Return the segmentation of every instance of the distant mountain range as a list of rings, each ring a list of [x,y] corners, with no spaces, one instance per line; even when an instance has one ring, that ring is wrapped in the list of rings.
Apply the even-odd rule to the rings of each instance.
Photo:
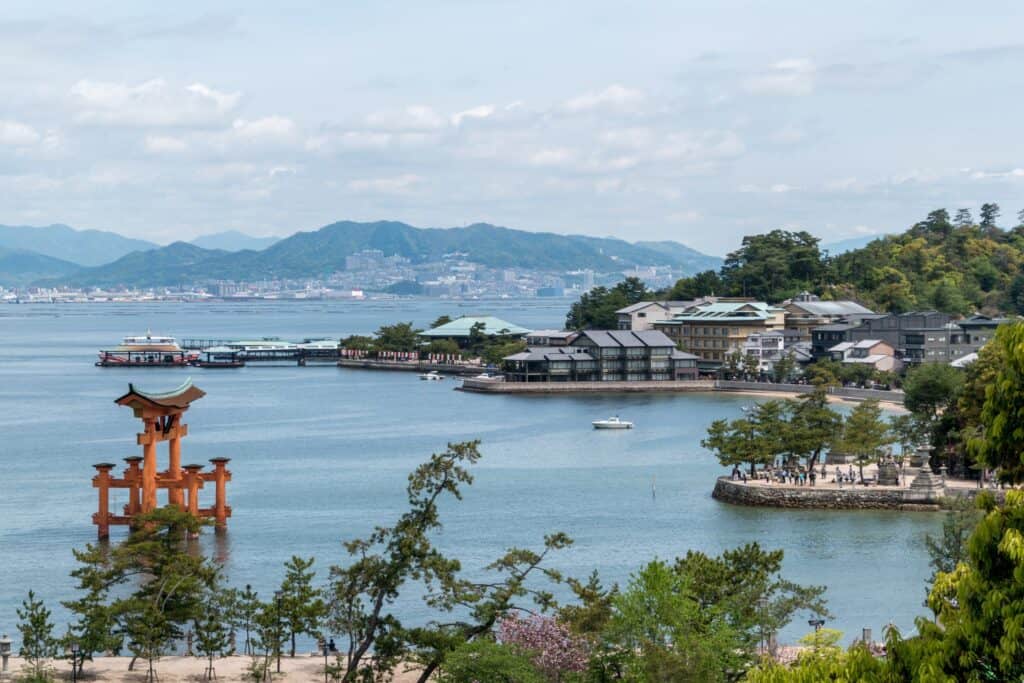
[[[823,251],[827,250],[832,257],[862,248],[873,241],[885,237],[885,234],[871,234],[820,244],[820,249]]]
[[[17,250],[25,250],[84,266],[96,266],[109,263],[131,252],[156,248],[158,245],[148,241],[124,237],[116,233],[96,230],[77,230],[63,224],[56,224],[42,227],[0,225],[0,247]]]
[[[194,244],[179,242],[160,248],[128,254],[111,263],[60,276],[44,284],[66,284],[74,286],[122,286],[153,287],[220,279],[239,280],[316,277],[345,269],[345,257],[365,249],[378,249],[387,255],[398,254],[416,262],[428,262],[458,251],[467,260],[493,268],[520,268],[557,272],[590,268],[599,272],[614,272],[638,266],[674,266],[688,273],[720,267],[721,260],[676,243],[633,244],[619,239],[521,231],[485,224],[456,228],[418,228],[398,222],[355,223],[338,222],[312,232],[299,232],[260,251],[246,250],[233,252],[223,249],[205,249]]]
[[[217,249],[232,252],[246,250],[260,251],[283,239],[277,236],[263,237],[254,237],[236,230],[230,230],[201,236],[192,240],[191,244],[207,249]]]
[[[9,286],[21,286],[29,284],[38,280],[60,278],[67,276],[81,269],[78,264],[37,253],[32,251],[0,247],[0,283]]]

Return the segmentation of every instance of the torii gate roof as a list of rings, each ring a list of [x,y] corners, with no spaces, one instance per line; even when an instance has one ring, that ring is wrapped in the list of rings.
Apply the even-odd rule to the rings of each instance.
[[[128,393],[115,400],[117,404],[135,408],[140,407],[148,407],[178,410],[188,409],[190,403],[206,395],[204,391],[193,385],[191,378],[187,378],[185,382],[175,389],[164,392],[150,392],[139,389],[130,383]]]

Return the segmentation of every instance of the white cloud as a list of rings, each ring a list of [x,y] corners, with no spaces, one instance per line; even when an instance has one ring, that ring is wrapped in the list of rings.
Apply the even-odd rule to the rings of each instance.
[[[556,166],[566,164],[572,160],[573,154],[571,150],[562,147],[542,149],[530,155],[529,162],[534,165],[543,166]]]
[[[806,136],[805,131],[793,126],[787,126],[774,132],[770,137],[771,141],[778,144],[794,144],[803,140]]]
[[[791,192],[798,189],[794,187],[786,184],[779,183],[777,184],[773,184],[770,188],[770,192],[775,193],[786,193]]]
[[[772,64],[768,69],[744,82],[744,88],[749,92],[757,94],[798,96],[810,94],[814,90],[816,71],[816,67],[811,61],[804,59],[787,59]]]
[[[210,125],[221,122],[237,105],[241,97],[240,93],[223,93],[198,82],[183,88],[173,87],[162,79],[153,79],[137,85],[122,83],[80,80],[71,89],[73,103],[79,109],[74,119],[80,123],[101,125],[180,126]]]
[[[601,91],[585,93],[565,102],[564,108],[571,112],[582,112],[600,108],[627,109],[633,108],[644,99],[644,94],[640,91],[617,84],[613,84]]]
[[[145,138],[144,143],[144,147],[146,151],[154,154],[171,154],[183,152],[188,148],[188,144],[184,140],[175,137],[158,135],[150,135]]]
[[[988,172],[984,171],[975,171],[970,174],[971,179],[1008,178],[1024,178],[1024,168],[1014,168],[1006,171],[992,171]]]
[[[459,127],[464,119],[484,119],[493,115],[495,111],[495,105],[482,105],[456,113],[451,118],[452,124]]]
[[[0,120],[0,145],[7,145],[19,147],[33,145],[40,141],[41,137],[39,133],[32,127],[26,124],[11,120]]]
[[[446,125],[445,119],[429,106],[421,105],[412,105],[400,110],[394,110],[375,112],[366,117],[366,121],[369,127],[384,130],[431,130],[441,128]]]
[[[232,124],[232,132],[240,138],[251,140],[272,139],[286,139],[292,137],[296,130],[296,125],[290,118],[274,115],[254,120],[236,119]]]
[[[423,178],[414,174],[406,174],[393,177],[369,179],[358,179],[350,181],[347,186],[351,191],[359,193],[395,194],[407,194],[414,190],[416,185],[422,182]]]

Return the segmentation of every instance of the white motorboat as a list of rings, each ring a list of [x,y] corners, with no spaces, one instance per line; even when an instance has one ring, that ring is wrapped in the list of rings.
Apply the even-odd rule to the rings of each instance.
[[[617,415],[603,420],[597,420],[592,422],[593,427],[596,429],[633,429],[633,422],[621,420]]]
[[[440,374],[435,371],[431,371],[426,373],[420,374],[419,377],[422,380],[434,381],[437,380],[444,380],[445,376]]]

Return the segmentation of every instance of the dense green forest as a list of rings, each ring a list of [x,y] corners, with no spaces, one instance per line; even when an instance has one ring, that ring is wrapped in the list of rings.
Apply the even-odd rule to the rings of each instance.
[[[747,296],[775,303],[807,290],[827,299],[855,299],[878,311],[889,312],[929,309],[963,315],[978,311],[1024,313],[1024,210],[1017,217],[1017,225],[1009,230],[999,226],[999,205],[984,203],[977,221],[967,209],[958,210],[953,218],[946,209],[935,210],[902,234],[880,237],[864,247],[833,257],[819,247],[819,239],[807,232],[776,231],[745,237],[739,249],[728,254],[720,271],[707,271],[679,280],[675,286],[662,293],[665,298],[683,300],[705,295]]]

